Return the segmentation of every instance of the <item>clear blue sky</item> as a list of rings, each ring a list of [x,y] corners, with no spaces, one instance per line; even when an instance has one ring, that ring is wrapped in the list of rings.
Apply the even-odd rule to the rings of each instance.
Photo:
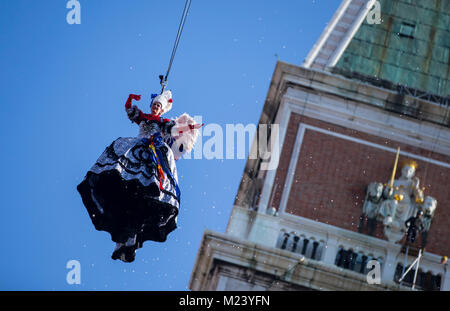
[[[177,162],[182,198],[177,230],[171,233],[165,243],[147,242],[138,252],[135,263],[127,264],[109,259],[114,246],[108,233],[95,230],[76,190],[76,186],[107,145],[118,137],[137,136],[138,128],[127,119],[123,106],[129,93],[143,94],[143,98],[137,105],[147,112],[150,94],[159,91],[158,75],[166,70],[185,0],[154,1],[144,0],[81,0],[81,25],[69,25],[66,21],[66,1],[0,0],[0,83],[2,98],[0,120],[2,150],[0,161],[2,166],[0,228],[2,247],[0,259],[0,290],[186,290],[203,232],[206,228],[224,233],[246,160],[181,160]],[[279,0],[275,1],[233,0],[223,1],[193,0],[191,8],[169,80],[169,88],[174,92],[174,108],[165,117],[175,117],[185,112],[202,116],[205,123],[217,123],[224,127],[228,123],[250,124],[258,122],[276,62],[276,54],[283,61],[300,65],[339,5],[340,0]],[[73,258],[81,263],[81,285],[68,285],[66,281],[66,263]]]

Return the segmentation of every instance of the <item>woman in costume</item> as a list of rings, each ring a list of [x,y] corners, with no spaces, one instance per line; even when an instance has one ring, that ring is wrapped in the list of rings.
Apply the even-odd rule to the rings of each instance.
[[[142,96],[130,94],[126,102],[125,107],[129,120],[139,125],[139,137],[118,138],[105,150],[85,176],[84,180],[77,187],[85,206],[94,225],[97,230],[109,232],[116,245],[112,255],[112,260],[120,259],[125,262],[132,262],[135,258],[136,250],[142,246],[144,242],[148,240],[164,242],[168,234],[176,228],[177,218],[180,202],[180,192],[175,162],[186,152],[191,150],[198,135],[198,128],[202,126],[195,123],[189,115],[185,114],[174,120],[160,117],[172,108],[172,93],[168,90],[159,95],[152,94],[151,114],[145,114],[136,106],[131,104],[133,100],[139,101]]]

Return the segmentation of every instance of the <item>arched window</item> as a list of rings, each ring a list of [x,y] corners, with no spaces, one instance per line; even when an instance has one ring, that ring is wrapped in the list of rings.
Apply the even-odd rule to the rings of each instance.
[[[338,251],[335,260],[335,265],[339,267],[360,273],[367,274],[370,268],[365,267],[370,260],[374,259],[372,255],[366,256],[361,252],[355,253],[352,248],[346,250],[341,246]],[[380,264],[380,267],[382,264],[382,259],[380,256],[377,260]]]
[[[284,229],[282,230],[281,230],[277,240],[276,247],[277,248],[281,248],[283,244],[285,238],[285,234],[287,234]]]
[[[424,289],[425,273],[419,268],[417,276],[416,285],[417,288],[422,290]]]
[[[433,284],[433,276],[431,272],[432,271],[428,271],[425,275],[424,289],[425,291],[432,290]],[[412,282],[407,282],[410,283]]]
[[[293,241],[294,239],[293,245],[291,250],[292,252],[296,252],[300,238],[298,236],[294,236]]]
[[[441,290],[441,286],[442,278],[440,274],[436,275],[435,281],[435,285],[433,290],[439,291]]]
[[[356,263],[355,261],[354,271],[361,273],[362,267],[363,257],[362,259],[363,255],[361,252],[359,252],[356,257]]]
[[[341,247],[339,247],[335,260],[335,265],[339,267],[343,266],[342,265],[344,254],[344,249]]]
[[[303,255],[307,254],[306,253],[309,242],[309,239],[305,239],[307,238],[303,239],[303,245],[301,253]]]
[[[352,249],[348,249],[350,250],[344,251],[344,255],[343,268],[351,270],[351,265],[353,260],[354,254]]]
[[[394,276],[394,281],[398,283],[400,278],[401,278],[402,274],[402,266],[399,262],[396,267],[395,273]]]
[[[296,238],[295,232],[291,232],[289,235],[289,237],[287,241],[287,244],[285,248],[286,249],[290,251],[292,251],[292,250],[294,246],[294,242],[295,236]]]
[[[281,247],[281,249],[286,249],[287,245],[290,235],[288,233],[284,233],[284,237]]]
[[[302,254],[301,253],[303,246],[303,239],[304,239],[303,235],[302,235],[298,237],[298,239],[296,247],[294,252],[298,254]]]
[[[417,275],[415,287],[417,289],[427,291],[439,291],[441,286],[442,278],[441,280],[441,275],[435,275],[430,271],[424,272],[419,268]],[[415,269],[411,269],[401,282],[401,285],[409,287],[412,287],[414,280]],[[403,270],[403,265],[400,263],[398,263],[396,269],[394,280],[397,284],[402,276],[402,274],[410,267],[408,266]]]
[[[313,243],[312,253],[311,254],[311,258],[314,259],[316,258],[317,251],[319,246],[319,242],[315,241]]]
[[[319,245],[316,252],[315,260],[319,260],[319,262],[322,258],[323,251],[325,243],[321,240],[319,243]]]
[[[286,230],[282,229],[279,235],[276,243],[276,247],[282,249],[288,250],[295,253],[300,254],[308,258],[316,260],[320,260],[322,256],[324,241],[317,242],[314,237],[306,238],[303,234],[299,236],[293,231],[287,234]]]
[[[349,264],[349,269],[353,271],[354,271],[355,266],[357,257],[357,253],[356,253],[352,251],[351,252]]]
[[[313,258],[312,254],[313,254],[315,240],[314,237],[311,237],[307,240],[309,241],[304,255],[308,258]]]
[[[365,255],[363,255],[362,258],[361,266],[359,272],[365,274],[365,272],[367,268],[368,267],[366,267],[369,260],[368,260],[369,258]]]

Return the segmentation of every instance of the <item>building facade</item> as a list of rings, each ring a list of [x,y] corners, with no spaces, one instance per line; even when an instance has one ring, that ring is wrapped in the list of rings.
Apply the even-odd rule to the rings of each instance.
[[[443,0],[424,1],[414,0],[344,0],[304,62],[301,66],[278,62],[275,69],[259,123],[271,125],[270,158],[266,160],[267,154],[258,154],[258,134],[250,152],[259,156],[254,159],[249,156],[225,234],[205,231],[189,283],[190,290],[409,290],[413,282],[418,290],[450,290],[450,274],[441,258],[450,253],[450,110],[448,103],[450,86],[448,82],[450,63],[450,2]],[[424,228],[415,241],[407,243],[405,220],[415,216],[418,211],[424,211]],[[418,250],[424,251],[416,274],[414,268],[401,283],[398,279],[418,255]],[[375,201],[371,191],[372,184],[379,185],[380,193]]]

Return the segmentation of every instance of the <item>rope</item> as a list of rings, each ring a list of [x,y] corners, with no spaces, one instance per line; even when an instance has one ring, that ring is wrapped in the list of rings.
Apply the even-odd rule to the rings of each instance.
[[[184,27],[187,17],[189,9],[191,4],[191,0],[186,0],[185,6],[183,12],[180,22],[177,34],[173,48],[167,71],[164,78],[161,74],[160,78],[160,82],[162,87],[161,94],[163,93],[165,88],[167,84],[168,75],[169,75],[173,62],[178,46]]]

